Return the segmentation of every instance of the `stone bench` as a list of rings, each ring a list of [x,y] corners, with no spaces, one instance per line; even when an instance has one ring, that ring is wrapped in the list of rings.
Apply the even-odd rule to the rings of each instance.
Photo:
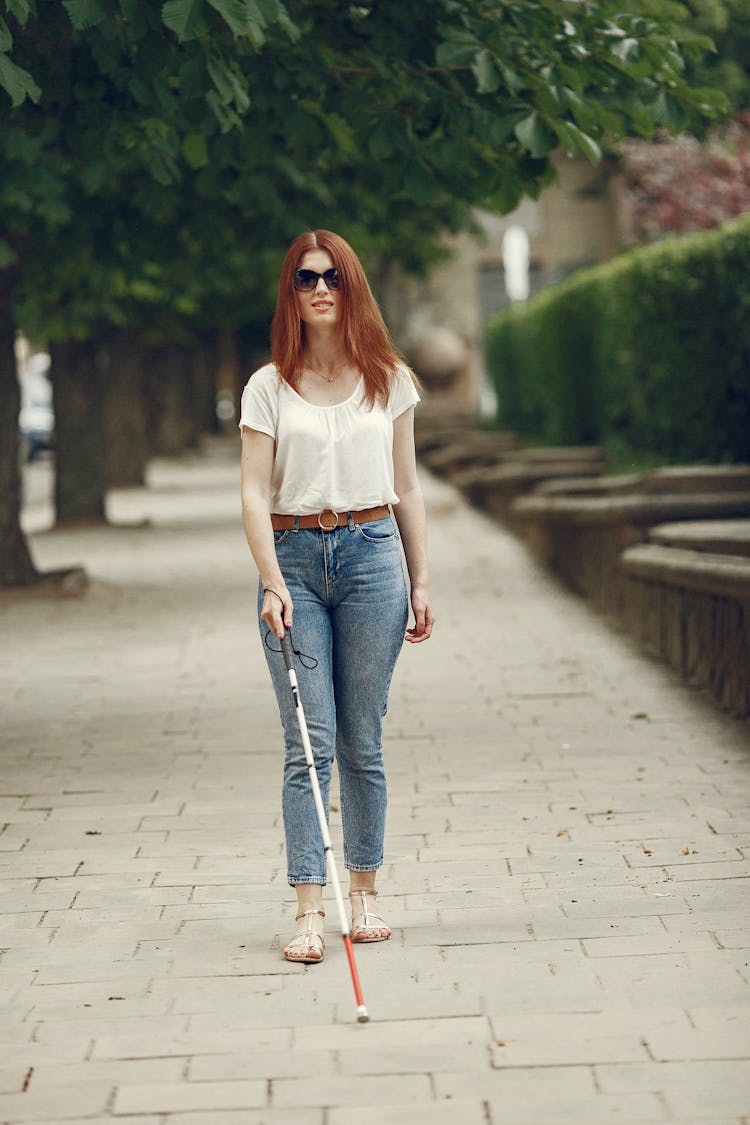
[[[540,483],[556,478],[570,478],[572,473],[582,477],[597,475],[601,470],[588,463],[572,463],[568,461],[562,463],[526,464],[514,461],[489,467],[473,466],[454,476],[453,482],[473,504],[495,518],[505,522],[514,523],[514,501],[530,492]]]
[[[486,431],[477,429],[439,443],[420,449],[420,459],[436,475],[452,477],[467,466],[486,467],[494,466],[513,454],[517,447],[517,441],[513,435],[498,431]]]
[[[516,459],[524,464],[543,465],[551,463],[556,464],[568,462],[575,464],[583,464],[601,472],[606,468],[606,456],[603,450],[597,446],[540,446],[522,448],[518,450]]]
[[[621,623],[645,649],[667,661],[688,683],[708,690],[722,707],[740,716],[750,715],[750,519],[689,522],[661,525],[651,530],[648,541],[624,550],[619,565],[623,581]]]
[[[643,475],[639,485],[639,491],[650,493],[665,492],[670,494],[720,491],[725,492],[750,492],[750,465],[738,464],[734,465],[700,466],[667,466]]]
[[[632,493],[643,478],[641,474],[629,473],[631,474],[614,474],[607,476],[583,477],[565,477],[542,481],[534,491],[536,495],[554,496],[599,497]]]
[[[479,430],[477,413],[459,408],[442,400],[436,401],[426,398],[415,410],[415,442],[418,453],[442,446],[456,440],[460,440]]]
[[[499,520],[514,524],[514,501],[539,486],[559,479],[583,481],[598,477],[606,465],[602,451],[594,447],[563,447],[559,448],[532,448],[512,450],[502,462],[491,466],[469,465],[453,476],[453,482],[473,504]]]
[[[746,519],[724,520],[687,521],[683,523],[658,525],[649,531],[649,542],[666,546],[733,556],[750,557],[750,518]]]
[[[536,494],[516,499],[513,505],[513,524],[533,553],[578,593],[590,599],[601,611],[621,616],[622,578],[618,568],[618,560],[623,551],[647,538],[649,529],[664,522],[691,521],[716,518],[735,519],[750,515],[750,491],[723,490],[697,493],[636,492],[607,496],[564,496]]]

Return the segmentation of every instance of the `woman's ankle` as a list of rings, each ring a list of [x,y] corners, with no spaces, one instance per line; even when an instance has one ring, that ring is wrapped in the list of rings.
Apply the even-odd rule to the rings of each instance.
[[[297,913],[298,915],[310,910],[322,911],[323,907],[323,886],[316,884],[297,884],[295,888],[297,896]]]
[[[350,871],[349,895],[363,891],[368,892],[375,892],[376,872],[362,872]]]

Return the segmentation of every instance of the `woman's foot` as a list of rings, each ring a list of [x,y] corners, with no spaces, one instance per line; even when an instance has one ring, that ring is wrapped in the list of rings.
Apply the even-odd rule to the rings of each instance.
[[[352,942],[361,943],[387,940],[391,935],[391,931],[382,918],[368,910],[368,900],[374,900],[379,892],[372,890],[361,889],[348,892],[352,908],[352,917],[351,936]]]
[[[323,959],[324,953],[323,920],[326,914],[321,910],[310,909],[296,915],[297,929],[294,937],[284,949],[283,954],[286,960],[308,964],[317,963]]]

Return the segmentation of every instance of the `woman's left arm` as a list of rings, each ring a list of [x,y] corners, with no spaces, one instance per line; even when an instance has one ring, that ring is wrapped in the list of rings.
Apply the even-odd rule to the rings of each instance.
[[[414,615],[414,627],[407,630],[406,640],[412,643],[419,643],[428,639],[431,635],[435,620],[430,604],[426,542],[426,525],[424,503],[417,472],[414,438],[414,408],[410,407],[394,421],[393,453],[395,489],[400,501],[393,509],[403,546],[411,585],[411,604]]]

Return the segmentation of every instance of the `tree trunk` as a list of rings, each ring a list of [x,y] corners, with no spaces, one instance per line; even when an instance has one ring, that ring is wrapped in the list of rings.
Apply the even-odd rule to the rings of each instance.
[[[225,433],[234,432],[238,416],[238,403],[237,390],[239,379],[238,371],[239,367],[238,341],[237,334],[232,328],[222,325],[218,330],[217,339],[218,365],[216,373],[218,420],[221,431]]]
[[[103,421],[104,411],[104,376],[96,346],[90,342],[67,341],[53,344],[50,350],[56,425],[56,471],[55,494],[57,525],[105,521],[106,472],[106,447]]]
[[[107,375],[104,398],[104,426],[106,449],[106,480],[108,487],[138,487],[144,484],[149,453],[147,429],[147,417],[144,389],[143,350],[133,331],[119,329],[112,331],[107,340]]]
[[[149,415],[150,448],[155,455],[167,457],[177,456],[187,449],[197,445],[197,430],[193,389],[192,357],[189,349],[181,345],[169,344],[152,349],[146,356],[146,384]]]
[[[237,334],[238,342],[238,357],[237,380],[235,391],[235,397],[238,419],[241,396],[245,386],[252,373],[262,365],[269,361],[270,349],[267,326],[254,323],[249,323],[239,330]]]
[[[15,332],[10,310],[10,294],[4,290],[0,295],[0,587],[26,586],[35,582],[40,577],[32,561],[27,542],[20,525],[21,493],[19,423],[20,393],[16,368],[15,347]]]
[[[215,346],[209,334],[204,333],[198,338],[193,351],[193,382],[196,406],[196,419],[199,433],[215,434],[218,428],[217,410],[216,357]]]

